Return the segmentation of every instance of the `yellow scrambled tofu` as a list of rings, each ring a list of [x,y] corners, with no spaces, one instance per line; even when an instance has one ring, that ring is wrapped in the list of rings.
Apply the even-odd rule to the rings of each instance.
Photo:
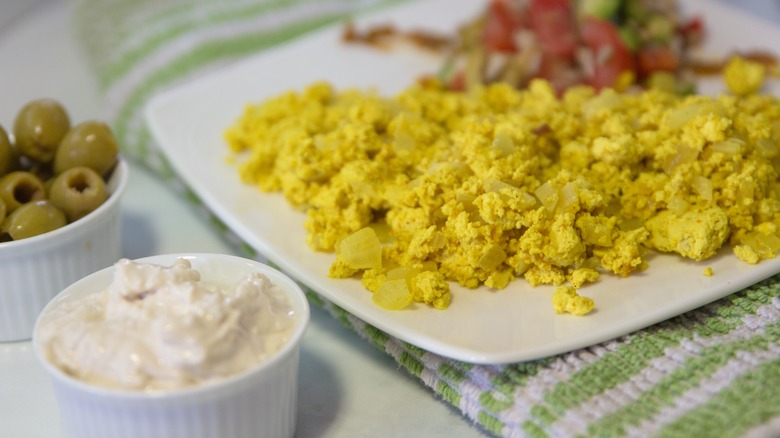
[[[559,286],[553,295],[552,299],[553,307],[556,313],[568,313],[579,316],[590,313],[593,309],[595,304],[594,301],[590,298],[582,296],[577,293],[575,288],[566,286]]]
[[[766,76],[766,69],[764,65],[758,62],[747,60],[739,56],[733,56],[725,66],[723,74],[726,84],[731,92],[738,95],[745,95],[757,92],[763,84]]]
[[[647,250],[675,253],[695,260],[708,259],[729,243],[740,258],[752,264],[779,254],[780,182],[780,105],[775,97],[747,92],[716,97],[675,95],[658,90],[621,93],[578,86],[558,97],[548,83],[538,80],[522,91],[499,83],[465,93],[446,90],[434,82],[417,83],[392,98],[360,90],[339,91],[326,83],[316,83],[299,92],[293,90],[256,105],[250,105],[225,135],[238,160],[241,179],[266,191],[278,191],[305,213],[308,243],[314,250],[338,252],[329,275],[339,278],[360,275],[369,291],[383,291],[376,300],[401,309],[413,301],[444,309],[450,302],[449,281],[471,288],[483,285],[500,290],[520,276],[533,285],[569,285],[578,288],[598,280],[605,273],[627,276],[647,268]],[[399,267],[406,270],[402,277],[386,275]]]

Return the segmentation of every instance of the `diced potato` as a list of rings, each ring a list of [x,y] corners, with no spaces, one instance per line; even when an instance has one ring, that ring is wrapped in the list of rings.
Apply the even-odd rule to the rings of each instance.
[[[478,267],[487,271],[491,271],[498,267],[502,263],[506,260],[507,256],[506,252],[498,245],[492,244],[486,248],[478,261],[477,265]]]
[[[369,227],[365,227],[345,238],[340,242],[338,256],[341,261],[348,266],[354,269],[373,269],[382,267],[382,251],[381,244],[374,230]]]
[[[420,270],[402,266],[402,267],[395,268],[387,272],[387,280],[394,280],[403,279],[407,281],[407,283],[410,282],[411,278],[418,274]]]
[[[412,296],[405,278],[397,278],[399,279],[389,280],[384,282],[377,291],[373,293],[372,299],[374,303],[387,310],[401,310],[409,305],[412,301]]]

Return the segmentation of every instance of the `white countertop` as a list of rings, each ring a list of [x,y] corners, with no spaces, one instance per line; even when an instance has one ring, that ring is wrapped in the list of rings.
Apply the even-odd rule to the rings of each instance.
[[[434,395],[432,391],[412,377],[388,355],[381,352],[322,310],[315,308],[312,312],[312,322],[302,346],[300,371],[298,437],[406,437],[410,436],[443,437],[474,437],[487,436],[457,411]],[[67,1],[43,0],[0,0],[0,124],[9,129],[19,108],[29,100],[40,97],[51,97],[59,100],[66,106],[72,121],[104,118],[100,98],[92,73],[85,64],[85,56],[70,33]],[[128,189],[122,201],[123,252],[125,257],[136,258],[156,254],[186,252],[236,253],[185,200],[177,199],[175,192],[147,171],[131,163],[131,174]],[[61,436],[57,406],[47,377],[36,361],[27,342],[0,343],[0,436],[19,438],[45,437],[54,438]]]
[[[487,436],[455,409],[436,397],[432,391],[412,377],[389,356],[381,352],[320,309],[314,308],[312,322],[303,345],[300,374],[298,437],[405,437],[412,436],[441,437],[472,437]],[[104,118],[101,103],[94,79],[83,54],[70,33],[67,1],[45,0],[0,0],[0,123],[8,129],[18,109],[26,102],[37,97],[55,97],[66,106],[73,121]],[[177,199],[175,192],[145,170],[131,163],[130,185],[122,203],[124,257],[134,258],[163,253],[186,252],[236,253],[186,201]],[[55,438],[61,436],[56,403],[47,377],[35,360],[27,342],[0,344],[0,435],[17,438],[40,437]],[[731,3],[780,24],[780,5],[772,0],[752,0]]]

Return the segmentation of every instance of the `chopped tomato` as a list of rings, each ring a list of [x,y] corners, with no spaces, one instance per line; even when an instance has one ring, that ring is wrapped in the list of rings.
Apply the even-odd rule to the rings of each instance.
[[[514,37],[515,33],[521,26],[522,21],[520,17],[505,0],[492,0],[488,9],[483,32],[483,36],[485,44],[488,50],[498,52],[515,52],[518,50]]]
[[[679,60],[671,48],[660,46],[649,46],[641,49],[637,56],[638,64],[638,72],[641,77],[646,76],[653,72],[658,71],[675,72],[679,66]]]
[[[633,55],[621,38],[619,31],[611,22],[590,16],[584,18],[581,27],[581,35],[584,45],[592,51],[594,61],[592,77],[588,78],[588,83],[595,88],[611,87],[616,84],[622,73],[627,72],[633,72],[635,68],[635,63]]]
[[[582,83],[582,79],[576,67],[574,58],[566,56],[557,56],[550,54],[543,54],[541,58],[537,74],[537,77],[545,79],[549,82],[556,92],[560,95],[567,89],[571,87]]]
[[[705,31],[704,22],[702,18],[697,16],[689,20],[679,27],[679,31],[688,44],[695,45],[702,41]]]
[[[465,85],[465,74],[461,69],[452,77],[450,81],[449,88],[453,91],[465,91],[466,86]]]
[[[557,56],[573,56],[577,46],[576,26],[570,0],[531,0],[529,7],[530,25],[536,36],[543,51]]]

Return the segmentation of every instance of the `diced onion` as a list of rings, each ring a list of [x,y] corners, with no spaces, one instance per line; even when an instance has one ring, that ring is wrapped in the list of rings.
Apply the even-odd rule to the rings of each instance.
[[[535,195],[539,200],[545,207],[549,212],[554,212],[558,203],[559,199],[558,191],[547,182],[537,188],[534,192]]]
[[[760,155],[766,158],[773,158],[780,154],[780,149],[777,144],[771,140],[767,139],[759,139],[756,143],[756,149]]]
[[[579,199],[577,195],[576,189],[572,183],[568,183],[561,189],[561,197],[559,207],[564,210],[568,209],[570,207],[578,204]]]
[[[707,178],[699,175],[695,175],[692,180],[692,187],[702,200],[709,201],[713,200],[713,187],[712,182]]]
[[[678,195],[674,195],[667,204],[667,208],[671,211],[678,215],[682,214],[689,210],[690,205],[683,197]]]
[[[713,152],[720,152],[731,155],[736,155],[741,153],[744,143],[742,140],[734,138],[729,139],[713,143],[711,147]]]
[[[664,169],[667,174],[672,172],[677,167],[683,164],[691,163],[697,160],[699,152],[697,149],[685,144],[678,144],[676,147],[676,154],[666,159],[664,163]]]

